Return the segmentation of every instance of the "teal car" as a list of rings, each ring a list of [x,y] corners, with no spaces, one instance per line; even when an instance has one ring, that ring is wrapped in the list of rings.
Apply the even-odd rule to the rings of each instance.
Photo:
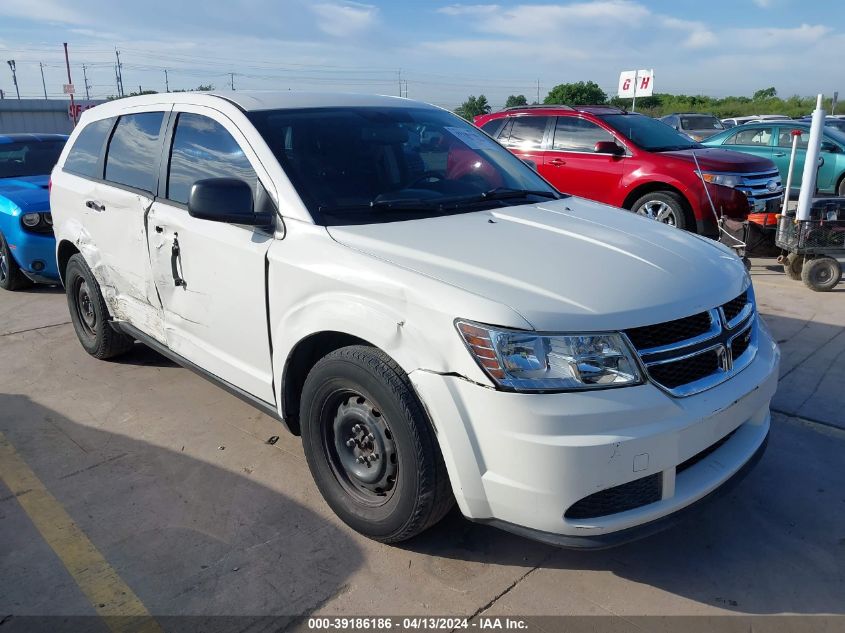
[[[786,182],[792,144],[792,130],[801,131],[793,174],[792,187],[797,189],[801,184],[810,127],[807,121],[770,121],[740,125],[719,133],[705,140],[702,145],[734,150],[770,159],[777,165],[783,182]],[[820,193],[845,196],[845,133],[832,127],[825,127],[821,149],[822,164],[818,172],[817,187]]]

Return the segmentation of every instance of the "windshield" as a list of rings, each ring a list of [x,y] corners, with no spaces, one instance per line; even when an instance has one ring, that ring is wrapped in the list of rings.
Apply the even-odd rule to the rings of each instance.
[[[720,120],[713,116],[684,116],[680,118],[681,128],[685,130],[699,130],[724,129],[724,127]]]
[[[688,149],[702,147],[697,143],[665,123],[640,114],[613,114],[602,116],[603,120],[642,149],[649,151],[666,151]]]
[[[64,141],[40,141],[35,140],[24,142],[0,143],[0,178],[8,178],[28,176],[49,175],[57,161],[64,145]]]
[[[331,225],[389,222],[449,213],[458,213],[511,204],[522,204],[560,196],[528,166],[480,130],[449,112],[428,108],[386,107],[339,107],[250,112],[248,116],[272,150],[317,223]]]

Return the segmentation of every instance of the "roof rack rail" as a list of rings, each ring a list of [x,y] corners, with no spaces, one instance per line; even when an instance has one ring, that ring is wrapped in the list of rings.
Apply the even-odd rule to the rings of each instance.
[[[529,105],[517,106],[512,106],[503,108],[503,111],[515,110],[520,109],[541,109],[558,108],[563,109],[574,110],[575,109],[571,106],[560,104],[533,104]]]

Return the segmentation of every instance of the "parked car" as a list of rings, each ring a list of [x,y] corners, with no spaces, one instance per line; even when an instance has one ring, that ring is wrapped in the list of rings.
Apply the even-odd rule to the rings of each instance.
[[[745,471],[764,450],[770,423],[769,404],[777,386],[779,351],[757,313],[753,288],[742,262],[724,246],[598,203],[561,195],[521,161],[472,125],[444,110],[403,98],[240,91],[218,95],[189,93],[123,98],[86,111],[52,175],[52,199],[59,266],[75,331],[85,351],[97,358],[116,357],[140,341],[229,389],[302,436],[306,460],[327,503],[346,523],[369,537],[386,542],[405,540],[441,519],[456,500],[465,516],[536,538],[574,547],[604,546],[652,532]]]
[[[723,119],[721,119],[721,122],[726,129],[751,122],[783,120],[791,120],[787,115],[750,115],[748,116],[734,117]]]
[[[782,180],[786,180],[791,152],[793,130],[802,131],[796,155],[796,162],[793,172],[793,195],[798,192],[802,181],[810,124],[804,121],[777,121],[772,123],[752,123],[726,131],[707,140],[704,145],[716,148],[730,149],[757,157],[772,159],[777,166]],[[817,188],[820,193],[845,196],[845,133],[830,127],[824,128],[821,152],[822,164],[819,169],[817,179]],[[750,220],[765,230],[767,243],[773,244],[777,224],[776,211],[749,215]]]
[[[17,290],[38,283],[56,284],[59,280],[55,259],[55,247],[49,203],[48,181],[50,172],[57,161],[67,139],[65,135],[47,134],[14,134],[0,136],[0,288],[7,290]]]
[[[782,188],[777,170],[769,159],[740,157],[736,153],[707,149],[664,124],[648,117],[605,106],[543,106],[517,108],[477,117],[475,123],[520,157],[535,164],[540,174],[560,191],[632,210],[639,214],[710,237],[718,237],[719,232],[711,201],[717,212],[744,221],[750,212],[780,209]]]
[[[825,119],[825,126],[833,128],[841,132],[845,133],[845,119],[835,116],[826,116]],[[813,121],[811,116],[806,117],[802,117],[799,121],[809,124]]]
[[[700,141],[713,135],[726,128],[719,119],[713,115],[697,113],[675,113],[660,118],[659,120],[696,141]]]

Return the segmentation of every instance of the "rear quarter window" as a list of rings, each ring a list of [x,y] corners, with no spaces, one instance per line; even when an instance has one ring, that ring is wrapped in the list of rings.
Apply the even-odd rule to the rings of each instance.
[[[158,159],[161,151],[160,144],[160,136],[164,112],[146,112],[121,116],[110,142],[106,158],[105,180],[149,192],[154,192],[158,173]]]
[[[91,122],[80,132],[69,151],[63,166],[63,170],[79,175],[97,178],[101,178],[100,157],[108,136],[114,124],[114,117]]]

